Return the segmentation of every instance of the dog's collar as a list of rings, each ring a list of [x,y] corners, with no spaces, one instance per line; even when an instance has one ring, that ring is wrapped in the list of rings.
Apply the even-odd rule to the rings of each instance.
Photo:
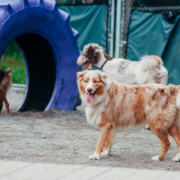
[[[102,65],[100,69],[102,70],[102,69],[107,62],[111,57],[108,57]]]

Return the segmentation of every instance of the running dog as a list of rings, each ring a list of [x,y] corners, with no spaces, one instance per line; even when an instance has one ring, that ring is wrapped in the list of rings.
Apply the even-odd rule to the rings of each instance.
[[[172,136],[176,142],[178,147],[178,151],[177,155],[173,159],[173,161],[180,161],[180,130],[179,126],[180,110],[180,86],[176,86],[172,85],[164,86],[160,84],[134,85],[129,85],[120,83],[107,79],[106,74],[98,70],[92,71],[85,71],[77,73],[77,78],[78,86],[82,101],[86,104],[86,110],[85,110],[87,121],[92,125],[97,128],[101,130],[100,136],[97,144],[95,153],[88,158],[100,160],[101,155],[109,155],[112,144],[115,134],[118,129],[122,127],[135,126],[143,124],[147,121],[151,129],[161,141],[162,149],[159,155],[151,157],[153,161],[162,161],[169,148],[170,144],[168,139],[168,135]]]
[[[13,70],[8,68],[7,70],[0,69],[0,113],[2,110],[3,106],[3,102],[4,102],[6,109],[6,114],[9,114],[9,104],[6,98],[6,94],[8,90],[11,86],[12,85],[12,81],[9,75],[12,71]]]

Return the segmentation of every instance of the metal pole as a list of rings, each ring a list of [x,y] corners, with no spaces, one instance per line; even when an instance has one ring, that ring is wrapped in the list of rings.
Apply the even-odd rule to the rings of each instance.
[[[114,35],[114,18],[115,4],[115,0],[110,0],[111,5],[111,9],[110,16],[111,14],[110,22],[111,20],[110,24],[111,23],[110,31],[108,39],[108,41],[110,45],[109,55],[112,57],[113,57],[113,49]]]
[[[120,38],[121,34],[121,0],[117,0],[117,4],[116,15],[116,38],[115,53],[115,58],[117,58],[121,57],[120,50],[120,48],[119,44],[120,46],[121,36]]]

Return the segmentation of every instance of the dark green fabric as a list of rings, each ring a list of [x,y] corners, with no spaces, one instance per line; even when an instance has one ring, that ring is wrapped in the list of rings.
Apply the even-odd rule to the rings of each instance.
[[[78,40],[79,50],[83,50],[84,45],[91,43],[96,43],[103,47],[103,48],[106,52],[106,37],[107,19],[107,15],[108,9],[106,5],[88,5],[86,6],[59,6],[60,9],[70,14],[71,18],[70,21],[70,25],[80,33],[80,36]]]
[[[180,84],[180,22],[179,24],[180,14],[169,21],[167,21],[162,15],[148,12],[143,12],[133,11],[132,15],[129,28],[129,32],[127,48],[126,59],[138,61],[140,57],[147,54],[150,55],[157,55],[163,58],[164,64],[168,71],[168,83],[176,84],[176,85]]]

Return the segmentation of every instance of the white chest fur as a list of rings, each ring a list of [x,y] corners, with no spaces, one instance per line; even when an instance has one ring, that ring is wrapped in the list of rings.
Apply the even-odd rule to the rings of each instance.
[[[96,128],[100,129],[98,126],[99,123],[100,125],[101,117],[101,113],[104,112],[104,108],[101,106],[94,108],[91,106],[87,106],[85,110],[86,116],[88,123]]]

